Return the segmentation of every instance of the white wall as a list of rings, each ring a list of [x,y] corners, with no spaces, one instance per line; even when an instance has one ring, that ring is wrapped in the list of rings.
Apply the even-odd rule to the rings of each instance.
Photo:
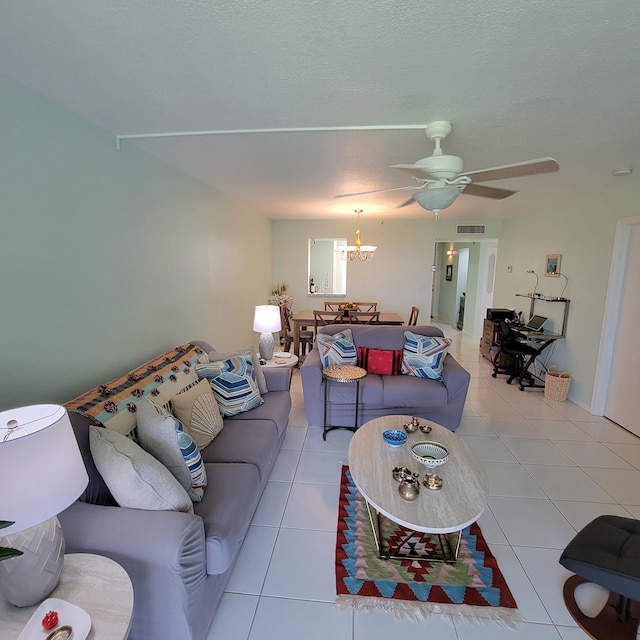
[[[528,311],[528,300],[514,297],[515,292],[530,292],[536,279],[525,271],[533,268],[540,276],[539,292],[550,296],[559,295],[564,285],[564,278],[544,278],[545,254],[562,253],[561,270],[570,280],[564,295],[571,300],[566,336],[566,340],[557,342],[549,362],[571,373],[573,378],[568,397],[586,408],[590,407],[613,244],[617,219],[637,215],[640,210],[640,183],[634,175],[630,180],[612,178],[610,188],[600,194],[535,212],[525,217],[505,223],[504,231],[499,243],[494,303],[496,307],[515,307]],[[508,265],[512,265],[512,273],[508,272]]]
[[[343,300],[379,301],[379,310],[400,313],[407,321],[412,305],[421,308],[421,321],[428,322],[431,296],[431,285],[434,235],[430,224],[424,220],[414,221],[393,221],[369,220],[363,217],[361,221],[362,243],[379,246],[372,262],[351,261],[347,263],[347,292]],[[324,296],[307,296],[307,240],[312,237],[345,237],[351,245],[354,240],[356,219],[350,217],[344,221],[297,221],[273,220],[273,276],[275,282],[286,282],[294,299],[294,310],[323,308]]]
[[[430,324],[431,307],[432,267],[436,240],[456,237],[456,223],[442,218],[437,223],[431,214],[425,212],[410,220],[389,220],[361,218],[362,243],[378,246],[374,260],[370,262],[353,261],[347,264],[347,293],[344,300],[365,300],[378,301],[380,310],[400,313],[407,321],[412,305],[420,309],[419,324]],[[335,221],[317,220],[305,221],[273,220],[273,274],[275,282],[287,282],[289,290],[294,297],[294,310],[323,308],[324,296],[307,296],[307,244],[310,237],[346,237],[350,244],[354,241],[356,221],[354,216],[348,216],[343,220]],[[502,222],[487,223],[487,233],[496,238],[499,232]],[[477,279],[477,273],[470,266],[469,277]],[[451,284],[455,293],[455,272]],[[440,277],[444,278],[444,267]],[[472,246],[472,242],[463,246]]]

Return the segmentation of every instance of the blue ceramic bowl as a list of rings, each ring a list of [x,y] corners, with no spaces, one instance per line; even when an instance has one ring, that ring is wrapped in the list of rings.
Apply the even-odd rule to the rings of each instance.
[[[400,446],[404,444],[407,440],[407,434],[403,431],[394,429],[392,430],[385,430],[382,435],[385,442],[392,446]]]

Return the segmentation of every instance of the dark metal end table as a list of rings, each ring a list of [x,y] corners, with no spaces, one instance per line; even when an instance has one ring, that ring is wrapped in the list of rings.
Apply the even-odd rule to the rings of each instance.
[[[359,388],[360,380],[364,378],[367,374],[366,370],[360,367],[352,365],[338,365],[323,369],[324,399],[323,432],[323,440],[326,440],[326,434],[335,429],[346,429],[355,432],[358,427],[359,395]],[[342,383],[356,383],[355,402],[355,413],[354,426],[327,426],[327,397],[328,393],[327,386],[330,381]]]

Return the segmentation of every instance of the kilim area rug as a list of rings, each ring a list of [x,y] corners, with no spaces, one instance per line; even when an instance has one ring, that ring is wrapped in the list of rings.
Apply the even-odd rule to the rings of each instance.
[[[398,560],[379,558],[365,502],[353,483],[348,469],[345,465],[342,469],[336,548],[336,579],[337,595],[336,606],[341,609],[381,609],[418,619],[437,613],[462,617],[466,620],[495,620],[512,627],[521,620],[516,608],[516,603],[478,525],[474,523],[463,532],[457,564],[452,565],[415,559],[415,552],[427,548],[435,548],[438,540],[427,534],[415,533],[402,548],[401,555],[406,554],[406,559]],[[404,528],[388,520],[383,520],[383,535],[403,536]]]

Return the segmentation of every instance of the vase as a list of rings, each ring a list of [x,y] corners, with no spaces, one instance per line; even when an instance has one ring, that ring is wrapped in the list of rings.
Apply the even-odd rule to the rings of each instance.
[[[20,607],[30,606],[40,602],[50,594],[57,585],[63,568],[65,545],[61,527],[56,516],[32,527],[0,538],[0,545],[22,550],[22,555],[0,561],[0,591],[11,604]]]

